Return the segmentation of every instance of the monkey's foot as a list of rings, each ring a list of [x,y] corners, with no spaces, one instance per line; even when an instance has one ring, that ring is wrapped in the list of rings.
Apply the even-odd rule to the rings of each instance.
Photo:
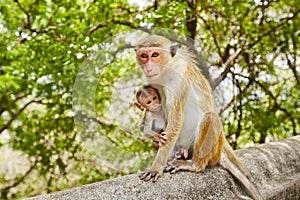
[[[159,147],[163,146],[166,142],[167,138],[166,136],[166,132],[160,132],[159,135],[160,133],[159,146]]]
[[[140,179],[146,181],[148,181],[152,179],[153,182],[156,182],[158,179],[159,178],[162,176],[160,175],[164,172],[160,172],[157,170],[152,170],[151,168],[149,169],[148,169],[142,172],[139,176]]]
[[[173,154],[175,154],[175,159],[187,159],[188,157],[188,150],[184,148],[181,148]]]
[[[165,169],[166,172],[174,173],[178,171],[197,171],[193,164],[192,160],[174,160],[170,162],[169,162],[167,167]]]

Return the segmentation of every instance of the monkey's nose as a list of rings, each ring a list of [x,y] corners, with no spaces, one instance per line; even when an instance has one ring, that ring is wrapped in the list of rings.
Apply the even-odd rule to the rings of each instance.
[[[148,73],[152,72],[152,68],[147,66],[146,69],[147,74]]]

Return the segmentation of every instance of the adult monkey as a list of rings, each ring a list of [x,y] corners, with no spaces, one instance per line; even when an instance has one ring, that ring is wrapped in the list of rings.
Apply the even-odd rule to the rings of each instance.
[[[165,145],[159,148],[154,161],[151,167],[145,171],[141,173],[140,178],[146,181],[151,180],[156,181],[162,174],[164,170],[172,172],[183,170],[197,172],[202,171],[208,166],[212,166],[218,163],[228,171],[243,184],[247,191],[253,198],[258,200],[263,199],[255,185],[252,182],[252,178],[250,174],[242,164],[226,140],[222,124],[218,116],[212,95],[211,87],[209,83],[197,67],[193,54],[186,47],[173,43],[165,37],[154,35],[150,35],[137,43],[136,46],[137,61],[146,77],[148,83],[157,89],[161,95],[163,107],[165,108],[167,123],[166,129],[167,135],[167,139]],[[179,148],[189,149],[190,159],[184,160],[174,160],[174,162],[168,163],[169,156]]]

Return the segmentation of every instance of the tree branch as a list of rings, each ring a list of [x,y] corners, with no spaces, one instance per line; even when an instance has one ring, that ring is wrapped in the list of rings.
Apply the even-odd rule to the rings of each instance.
[[[113,124],[109,124],[105,123],[94,117],[90,117],[87,115],[82,113],[78,113],[77,116],[77,117],[82,118],[85,120],[85,119],[90,120],[94,122],[95,122],[101,126],[106,126],[110,128],[111,128],[111,129],[116,127],[117,126]]]
[[[248,79],[249,79],[249,81],[247,85],[239,92],[240,93],[236,95],[232,97],[232,98],[229,102],[224,108],[219,111],[219,115],[220,115],[226,110],[234,103],[236,99],[241,97],[247,90],[251,85],[254,82],[250,79],[249,78],[250,77],[245,77]],[[238,74],[234,74],[239,76],[241,75]]]
[[[296,68],[296,67],[289,58],[286,52],[285,55],[285,56],[287,60],[287,63],[289,67],[292,71],[296,80],[298,86],[299,85],[300,87],[300,77]],[[296,56],[294,59],[296,60]]]
[[[299,10],[295,12],[293,16],[287,18],[281,23],[277,26],[274,27],[268,31],[259,36],[257,40],[249,44],[245,47],[237,49],[237,51],[233,55],[229,57],[224,64],[221,64],[221,66],[225,68],[223,72],[221,73],[219,77],[214,80],[212,86],[214,90],[226,77],[231,67],[233,66],[234,62],[231,62],[235,59],[243,52],[243,49],[249,49],[257,44],[261,39],[270,34],[279,28],[287,23],[287,21],[294,19],[300,12],[300,10]],[[221,51],[213,32],[212,31],[209,27],[204,19],[199,16],[204,22],[208,28],[208,29],[211,33],[214,39],[215,44],[218,50],[218,54],[222,57],[221,55]]]
[[[226,61],[226,62],[221,64],[222,67],[224,67],[224,71],[221,73],[219,77],[218,77],[214,80],[212,86],[214,90],[218,85],[219,85],[221,81],[225,79],[227,75],[230,70],[230,69],[234,64],[234,60],[239,56],[242,51],[242,49],[240,48],[236,50],[235,53],[230,56]]]
[[[283,111],[290,120],[292,122],[293,130],[293,135],[297,135],[296,130],[296,123],[292,116],[292,114],[285,108],[280,105],[277,100],[277,97],[273,95],[273,93],[264,85],[259,81],[254,78],[258,76],[257,75],[253,75],[254,71],[255,70],[249,71],[253,74],[249,77],[242,75],[238,75],[247,79],[251,82],[253,81],[254,82],[264,90],[262,91],[265,91],[267,95],[269,95],[274,102],[275,108],[279,109],[279,110]],[[248,56],[246,56],[245,61],[249,67],[250,65],[251,67],[251,62],[250,64]]]
[[[16,2],[21,10],[25,13],[27,17],[27,21],[24,23],[23,28],[29,30],[29,31],[37,34],[46,33],[50,31],[50,30],[54,30],[58,29],[56,27],[52,27],[44,29],[33,29],[32,26],[32,18],[33,18],[31,14],[23,8],[23,7],[19,1],[20,0],[14,0],[14,2]],[[49,22],[48,20],[48,25],[46,26],[50,26],[52,21],[52,18],[50,18]],[[21,41],[21,43],[27,40],[26,38],[23,38],[19,41]]]
[[[218,54],[221,58],[222,56],[221,49],[219,45],[215,34],[211,27],[205,19],[199,15],[198,16],[204,23],[206,28],[211,34],[214,42],[217,49]]]
[[[197,24],[197,12],[196,1],[190,0],[188,0],[187,3],[190,9],[190,10],[185,11],[187,12],[186,24],[188,32],[189,30],[190,36],[194,41],[196,36]]]
[[[41,103],[41,100],[32,100],[30,101],[23,106],[18,112],[14,113],[12,117],[0,130],[0,134],[9,127],[14,120],[26,109],[26,106],[27,108],[30,104],[35,103]]]
[[[30,94],[31,93],[29,93],[19,96],[17,96],[15,100],[9,104],[14,104],[15,103],[19,100],[24,98]],[[0,110],[0,117],[5,110],[6,112],[7,107],[4,107],[4,108]]]
[[[297,10],[294,14],[293,12],[293,16],[285,18],[280,24],[272,28],[268,31],[267,31],[261,35],[259,36],[258,36],[257,40],[256,40],[253,42],[249,44],[248,45],[247,49],[249,49],[256,45],[257,43],[265,37],[269,35],[269,34],[274,32],[279,28],[286,24],[287,24],[288,21],[293,19],[297,17],[296,16],[300,13],[300,10]]]
[[[104,27],[106,27],[111,24],[115,24],[115,25],[117,24],[127,26],[133,29],[140,29],[148,32],[149,30],[146,28],[142,28],[144,27],[137,26],[133,23],[129,21],[125,20],[112,20],[109,22],[103,23],[99,23],[93,27],[88,30],[89,35],[90,34],[97,30],[98,29]]]
[[[4,198],[5,200],[7,197],[7,193],[8,195],[9,189],[10,189],[17,186],[18,185],[31,173],[37,163],[37,161],[35,161],[27,171],[20,179],[16,180],[13,184],[6,187],[1,190],[0,195],[1,193],[0,197]]]
[[[273,99],[276,109],[277,108],[285,113],[292,123],[293,129],[293,135],[295,136],[297,135],[296,130],[296,123],[292,116],[292,115],[287,109],[283,107],[278,103],[277,99],[270,90],[266,87],[260,82],[254,79],[252,80],[261,87],[271,98],[272,99]]]

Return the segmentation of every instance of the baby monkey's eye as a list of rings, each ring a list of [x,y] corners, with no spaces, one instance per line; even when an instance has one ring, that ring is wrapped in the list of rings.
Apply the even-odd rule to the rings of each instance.
[[[155,96],[154,95],[153,100],[156,100],[158,98]]]
[[[158,57],[159,55],[159,53],[155,52],[154,52],[151,57]]]
[[[151,104],[151,101],[147,101],[147,104]]]

